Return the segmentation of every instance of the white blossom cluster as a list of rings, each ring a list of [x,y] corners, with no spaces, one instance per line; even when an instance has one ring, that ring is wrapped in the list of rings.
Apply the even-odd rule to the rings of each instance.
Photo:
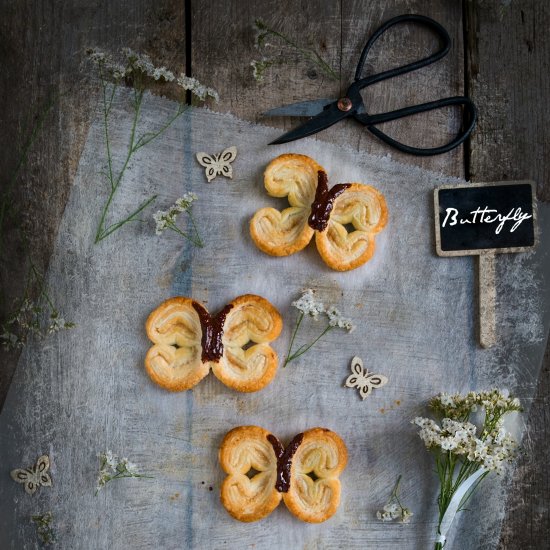
[[[192,206],[193,202],[197,200],[198,196],[194,193],[185,193],[184,195],[176,200],[175,204],[165,211],[159,210],[152,216],[156,224],[156,234],[160,235],[167,229],[175,227],[176,221],[179,214],[185,212],[189,212]]]
[[[264,80],[265,74],[268,69],[275,64],[275,61],[268,59],[264,57],[259,60],[255,60],[251,61],[250,66],[252,67],[253,77],[256,82],[261,82]]]
[[[112,453],[109,449],[99,455],[100,461],[100,467],[97,482],[96,493],[102,489],[107,483],[113,479],[127,477],[144,477],[139,474],[137,465],[131,462],[126,458],[120,458]]]
[[[519,400],[497,390],[477,393],[471,392],[465,396],[450,396],[446,394],[441,394],[432,401],[432,407],[437,410],[439,406],[453,410],[463,410],[467,401],[472,412],[476,406],[484,407],[486,415],[484,424],[479,435],[477,426],[467,420],[458,420],[444,416],[440,424],[429,418],[417,417],[411,422],[420,427],[419,435],[428,449],[452,454],[477,464],[489,471],[502,472],[506,463],[512,461],[515,457],[517,449],[517,444],[509,432],[504,429],[502,417],[506,412],[521,410]]]
[[[351,320],[351,319],[344,317],[337,308],[333,307],[327,309],[326,313],[329,319],[330,326],[336,326],[340,328],[346,329],[350,334],[356,328]]]
[[[351,332],[355,329],[355,327],[351,319],[344,317],[338,309],[334,307],[326,308],[326,306],[315,298],[313,289],[306,289],[298,300],[292,302],[292,306],[296,308],[304,314],[316,318],[321,314],[325,314],[329,321],[329,326],[342,328]]]
[[[217,91],[200,83],[197,79],[186,76],[183,73],[178,76],[173,72],[164,66],[159,67],[155,66],[148,55],[138,53],[128,48],[122,48],[122,54],[125,62],[122,63],[116,60],[110,55],[100,50],[89,48],[87,52],[91,61],[102,69],[107,74],[111,76],[114,80],[118,81],[124,78],[136,76],[145,76],[157,82],[174,82],[185,91],[190,91],[202,101],[211,96],[217,103],[219,100],[219,95]]]
[[[315,299],[314,295],[314,291],[311,289],[306,289],[298,300],[294,301],[291,305],[299,310],[306,315],[317,317],[320,313],[324,313],[326,308],[323,303]]]
[[[397,502],[391,502],[386,504],[381,511],[377,511],[376,517],[380,520],[386,522],[393,521],[397,519],[402,523],[406,524],[409,523],[413,514],[408,508],[404,508]]]
[[[30,299],[25,298],[18,309],[2,326],[2,332],[0,335],[0,345],[9,350],[13,349],[22,348],[31,334],[41,337],[57,332],[63,329],[69,329],[75,327],[74,323],[68,322],[55,310],[45,311],[44,307],[38,303],[33,303]],[[47,322],[42,321],[47,313]]]
[[[457,393],[455,394],[441,393],[431,400],[430,407],[441,416],[456,419],[467,419],[471,413],[476,412],[479,408],[483,408],[489,416],[496,412],[500,414],[515,411],[522,411],[519,399],[511,397],[507,390],[492,389],[487,391],[475,392],[472,391],[463,395]]]

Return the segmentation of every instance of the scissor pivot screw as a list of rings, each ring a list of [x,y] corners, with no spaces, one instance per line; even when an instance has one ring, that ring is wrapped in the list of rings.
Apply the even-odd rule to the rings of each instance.
[[[349,111],[352,107],[353,106],[352,102],[349,98],[345,97],[344,98],[340,98],[337,103],[337,106],[339,110],[345,112]]]

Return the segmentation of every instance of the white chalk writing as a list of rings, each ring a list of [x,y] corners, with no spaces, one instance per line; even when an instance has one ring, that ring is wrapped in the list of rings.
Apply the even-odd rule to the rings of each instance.
[[[459,212],[456,208],[448,207],[446,210],[446,214],[441,227],[460,225],[471,224],[490,224],[497,223],[495,230],[495,234],[500,234],[506,222],[515,222],[510,229],[510,233],[514,232],[520,225],[524,221],[532,217],[532,215],[522,211],[522,207],[512,208],[508,214],[501,214],[495,209],[490,209],[487,207],[481,208],[481,207],[469,212],[469,217],[459,217]]]

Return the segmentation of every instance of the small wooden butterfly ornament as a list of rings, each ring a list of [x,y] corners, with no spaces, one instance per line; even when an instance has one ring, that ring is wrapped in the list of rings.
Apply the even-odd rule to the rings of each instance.
[[[202,152],[197,153],[196,157],[198,161],[205,169],[205,174],[208,182],[211,182],[216,176],[221,175],[226,177],[232,179],[232,168],[231,164],[235,159],[237,155],[237,148],[233,146],[226,149],[222,152],[216,155],[212,155]]]
[[[373,389],[377,389],[387,384],[388,378],[382,375],[370,373],[365,369],[361,357],[356,356],[352,359],[351,366],[352,374],[346,378],[345,387],[357,388],[363,400],[371,393]]]
[[[48,472],[50,465],[49,457],[44,455],[39,457],[35,465],[29,468],[23,469],[15,469],[10,472],[10,474],[13,480],[24,485],[25,492],[31,495],[35,493],[39,486],[50,487],[52,486],[52,482],[50,474]]]

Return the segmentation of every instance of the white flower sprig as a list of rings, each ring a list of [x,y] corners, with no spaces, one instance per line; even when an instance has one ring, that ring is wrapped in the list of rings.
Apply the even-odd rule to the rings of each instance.
[[[517,450],[517,444],[509,432],[503,427],[504,417],[508,413],[522,411],[519,399],[510,396],[507,391],[495,389],[487,391],[471,392],[465,395],[441,393],[430,401],[430,407],[441,419],[439,423],[429,418],[417,417],[411,421],[420,428],[419,435],[427,448],[434,453],[440,485],[438,500],[439,510],[438,535],[443,539],[436,541],[435,550],[443,549],[445,534],[441,532],[443,518],[454,496],[468,479],[480,470],[479,476],[473,486],[468,488],[460,501],[458,509],[462,509],[482,480],[491,472],[502,473],[506,464],[514,460]],[[474,418],[477,414],[483,418],[479,426],[474,423]]]
[[[159,210],[153,216],[156,226],[156,234],[160,235],[167,229],[175,232],[192,242],[195,246],[202,247],[204,246],[199,234],[196,224],[192,215],[192,205],[198,198],[195,193],[185,193],[182,197],[177,199],[174,205],[165,211]],[[177,218],[182,213],[187,213],[193,227],[193,236],[182,231],[176,224]]]
[[[164,66],[158,67],[154,65],[148,55],[137,53],[128,48],[124,48],[120,59],[99,50],[91,49],[87,51],[91,61],[97,66],[102,88],[103,120],[106,157],[106,168],[104,174],[108,182],[109,195],[102,210],[94,241],[97,244],[129,222],[141,221],[138,215],[156,199],[156,195],[146,200],[132,212],[121,220],[109,223],[107,218],[115,196],[122,182],[125,172],[136,152],[164,133],[185,110],[186,92],[190,91],[195,97],[202,101],[210,97],[218,101],[219,97],[216,91],[203,85],[197,80],[182,74],[178,76]],[[180,88],[180,98],[176,112],[155,131],[138,135],[138,126],[145,89],[150,83],[163,84],[172,84]],[[121,168],[116,171],[113,165],[109,124],[109,117],[117,87],[122,84],[134,89],[131,103],[133,110],[133,117],[127,153]]]
[[[64,329],[74,328],[75,324],[64,319],[55,306],[47,290],[45,278],[31,261],[27,277],[27,284],[24,295],[16,309],[0,327],[0,345],[8,350],[23,348],[31,334],[41,338]],[[34,301],[30,298],[33,286],[38,288],[38,295]]]
[[[343,316],[338,309],[334,307],[326,308],[323,303],[315,299],[313,289],[306,289],[298,300],[294,301],[291,305],[300,311],[290,343],[286,358],[283,367],[286,367],[288,363],[304,354],[316,344],[326,333],[335,328],[341,328],[346,330],[351,333],[355,328],[351,320]],[[328,324],[320,334],[311,343],[301,345],[294,353],[292,350],[296,336],[305,316],[308,316],[317,319],[321,315],[325,315],[328,320]]]
[[[120,458],[108,450],[107,450],[99,455],[100,461],[100,465],[95,494],[97,495],[100,490],[109,482],[116,479],[129,478],[152,478],[152,476],[140,474],[137,466],[126,458]]]
[[[254,23],[254,29],[255,33],[254,40],[255,47],[259,50],[264,50],[271,47],[276,47],[277,51],[281,51],[283,55],[277,58],[268,58],[263,56],[261,60],[253,60],[250,65],[252,66],[254,79],[259,83],[263,80],[266,70],[270,67],[276,64],[283,64],[289,61],[283,56],[286,53],[298,54],[315,65],[327,76],[332,80],[338,80],[339,76],[335,70],[313,49],[302,47],[284,33],[271,27],[263,21],[258,19]],[[274,38],[277,44],[271,44],[267,39]]]
[[[87,52],[91,61],[99,67],[105,77],[118,83],[123,79],[131,80],[136,77],[142,86],[145,78],[155,82],[174,83],[184,91],[191,91],[199,100],[203,101],[210,97],[218,103],[219,95],[217,91],[200,83],[197,79],[189,77],[182,73],[178,75],[164,66],[156,67],[148,55],[136,52],[129,48],[122,48],[120,58],[91,47]]]
[[[389,499],[381,511],[377,511],[376,515],[379,520],[386,522],[394,521],[398,518],[400,522],[405,524],[409,523],[413,514],[410,509],[403,506],[398,496],[399,487],[402,477],[403,476],[399,475],[392,491]]]

